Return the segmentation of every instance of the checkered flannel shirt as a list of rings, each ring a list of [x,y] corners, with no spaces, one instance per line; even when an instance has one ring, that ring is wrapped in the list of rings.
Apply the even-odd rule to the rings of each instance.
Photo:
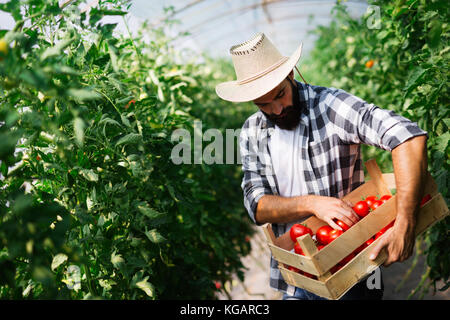
[[[340,89],[317,86],[297,82],[300,101],[307,101],[307,107],[302,113],[299,125],[301,134],[300,145],[304,168],[303,177],[309,194],[341,198],[365,182],[361,156],[360,144],[372,145],[390,151],[403,142],[415,136],[428,135],[417,124],[389,110],[382,109]],[[256,224],[255,213],[259,199],[265,195],[278,195],[279,191],[276,177],[274,172],[268,143],[271,135],[276,128],[274,124],[267,119],[262,112],[258,111],[246,120],[240,134],[240,152],[244,176],[241,185],[244,197],[244,204],[251,218]],[[283,280],[275,259],[271,256],[270,269],[270,287],[293,296],[295,287],[289,285]],[[287,224],[277,223],[272,225],[275,236],[279,236],[287,232]]]

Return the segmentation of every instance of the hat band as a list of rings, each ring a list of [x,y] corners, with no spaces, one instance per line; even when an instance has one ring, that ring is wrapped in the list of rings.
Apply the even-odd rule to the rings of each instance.
[[[289,57],[282,57],[279,61],[260,72],[252,76],[238,81],[237,84],[239,84],[239,85],[247,83],[257,79],[263,76],[272,71],[276,68],[278,67],[289,59]]]

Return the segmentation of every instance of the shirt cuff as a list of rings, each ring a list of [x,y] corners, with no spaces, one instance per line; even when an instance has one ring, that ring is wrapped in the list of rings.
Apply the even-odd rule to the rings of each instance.
[[[410,122],[405,124],[401,122],[396,124],[387,130],[383,136],[381,140],[383,145],[387,147],[390,152],[399,145],[408,140],[414,137],[424,135],[428,137],[428,133],[418,127],[417,123]]]

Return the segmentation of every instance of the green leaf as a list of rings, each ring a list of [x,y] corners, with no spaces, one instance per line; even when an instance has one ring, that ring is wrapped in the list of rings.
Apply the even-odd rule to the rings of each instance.
[[[131,285],[132,287],[136,287],[144,291],[149,297],[153,297],[154,295],[154,287],[152,284],[148,282],[148,277],[147,275],[144,279],[143,275],[143,271],[138,271],[133,277],[131,281]]]
[[[141,204],[137,206],[138,209],[140,213],[151,219],[154,219],[164,215],[164,214],[155,210],[151,208],[145,203],[141,203]]]
[[[116,268],[120,269],[123,265],[125,261],[120,254],[116,254],[115,250],[111,255],[111,262],[115,268]]]
[[[376,39],[382,40],[386,38],[391,32],[390,30],[385,30],[380,32],[379,32],[376,37],[378,38]]]
[[[122,114],[121,115],[121,120],[124,125],[129,128],[131,128],[131,124],[127,117]]]
[[[166,241],[166,239],[155,229],[151,229],[153,230],[147,231],[146,230],[145,234],[150,241],[154,243],[160,243]]]
[[[51,270],[55,270],[57,268],[62,264],[67,261],[68,258],[66,254],[61,253],[54,256],[54,257],[51,264]]]
[[[77,76],[81,74],[80,73],[74,69],[68,66],[64,65],[53,65],[52,68],[54,73],[61,74],[65,74]]]
[[[16,22],[20,21],[22,20],[21,9],[21,2],[18,0],[10,0],[12,1],[8,1],[5,3],[1,3],[0,6],[0,10],[3,11],[11,13],[12,16]]]
[[[170,185],[167,185],[167,190],[168,188],[169,193],[173,199],[177,202],[180,200],[176,197],[174,188]]]
[[[431,27],[428,33],[428,45],[432,48],[436,48],[439,44],[441,40],[442,29],[442,25],[440,21],[438,20],[434,20],[430,22],[429,26]]]
[[[82,101],[91,100],[97,100],[102,98],[102,96],[98,93],[92,90],[86,89],[73,89],[73,88],[67,90],[67,94],[72,97],[76,100]]]
[[[100,279],[99,281],[99,285],[107,291],[111,290],[113,285],[116,285],[117,283],[111,279]]]
[[[83,146],[84,142],[84,134],[85,124],[83,120],[80,118],[78,117],[74,119],[74,129],[75,137],[76,141],[79,146]]]
[[[403,90],[406,90],[405,97],[415,89],[421,82],[422,77],[424,76],[428,69],[424,69],[420,67],[417,68],[416,67],[408,78],[408,80]]]
[[[70,39],[66,39],[62,40],[55,45],[55,46],[47,48],[41,56],[41,61],[43,61],[48,58],[60,55],[62,50],[63,50],[73,42],[75,40],[72,38],[68,38]]]
[[[149,297],[153,297],[154,295],[154,286],[150,283],[146,280],[148,280],[148,276],[143,279],[143,280],[136,283],[136,286],[140,289],[144,291]]]
[[[158,98],[161,102],[165,102],[165,99],[163,91],[161,87],[162,86],[158,86],[157,93],[158,94]]]
[[[122,16],[127,14],[127,12],[126,11],[116,10],[110,10],[102,9],[98,12],[106,16],[108,15],[115,16],[113,15],[118,15]]]
[[[119,139],[117,143],[116,142],[116,146],[119,146],[125,144],[125,145],[130,144],[135,144],[141,141],[142,140],[142,136],[139,134],[133,133],[131,133]]]
[[[98,174],[96,173],[91,169],[82,169],[81,168],[80,173],[85,179],[89,181],[96,182],[98,181]]]
[[[111,60],[111,64],[115,73],[119,72],[118,59],[117,54],[117,50],[110,41],[109,43],[108,41],[108,50]]]
[[[438,136],[435,140],[435,145],[436,149],[444,153],[445,153],[447,148],[448,148],[450,139],[450,132],[446,132],[445,134]]]
[[[107,115],[103,115],[104,117],[101,121],[100,119],[99,125],[103,125],[103,135],[106,136],[106,125],[108,124],[115,125],[119,127],[121,127],[121,124],[115,120],[108,117],[105,116]]]

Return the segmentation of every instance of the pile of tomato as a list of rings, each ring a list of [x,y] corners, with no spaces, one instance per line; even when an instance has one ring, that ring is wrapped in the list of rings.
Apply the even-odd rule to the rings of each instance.
[[[297,242],[297,238],[306,234],[310,234],[317,246],[318,250],[322,249],[341,235],[350,228],[350,227],[340,220],[335,219],[336,224],[340,226],[343,230],[334,229],[328,225],[325,225],[317,229],[315,236],[311,229],[301,224],[294,224],[290,230],[290,237],[295,244],[294,247],[294,252],[301,255],[305,255],[299,243]],[[384,195],[378,199],[376,196],[371,195],[353,205],[353,209],[358,216],[362,218],[368,215],[382,205],[391,198],[391,195]],[[382,235],[390,228],[394,225],[395,219],[393,221],[379,231],[378,230],[377,234],[366,241],[359,247],[342,260],[329,271],[333,274],[339,270],[359,253],[371,244]],[[317,277],[315,276],[300,270],[292,266],[288,266],[289,270],[299,273],[313,279],[317,279]],[[431,195],[427,194],[423,198],[420,205],[422,206],[431,199]]]

